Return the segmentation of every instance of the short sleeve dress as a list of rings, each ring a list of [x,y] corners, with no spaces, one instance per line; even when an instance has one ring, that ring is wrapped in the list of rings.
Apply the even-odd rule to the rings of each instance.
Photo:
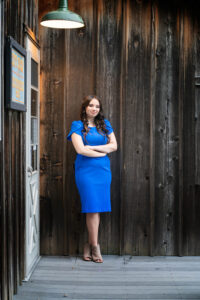
[[[100,157],[89,157],[79,154],[77,154],[75,162],[75,179],[76,183],[79,193],[81,201],[82,213],[107,212],[111,211],[110,191],[111,179],[112,177],[110,167],[110,160],[108,156]],[[82,121],[72,121],[71,129],[67,137],[70,142],[72,133],[75,133],[81,136],[83,141],[84,145],[89,145],[93,146],[100,145],[105,145],[107,142],[107,138],[104,133],[100,134],[95,127],[89,127],[89,131],[85,139],[82,131],[84,127]],[[108,135],[113,132],[112,126],[108,120],[104,119],[106,126],[107,131],[108,129]]]

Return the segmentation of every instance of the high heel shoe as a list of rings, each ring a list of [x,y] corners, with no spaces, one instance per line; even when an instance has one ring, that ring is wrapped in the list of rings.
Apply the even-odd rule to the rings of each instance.
[[[97,263],[103,263],[103,259],[101,255],[100,249],[100,245],[99,244],[96,246],[92,246],[92,260]]]
[[[89,243],[85,243],[83,253],[83,260],[87,261],[91,261],[92,260],[91,251],[91,247]]]

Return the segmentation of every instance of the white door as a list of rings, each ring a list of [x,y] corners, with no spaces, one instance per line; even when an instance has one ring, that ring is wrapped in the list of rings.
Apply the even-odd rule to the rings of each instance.
[[[39,196],[39,83],[40,55],[38,47],[27,36],[26,39],[27,61],[27,108],[25,124],[26,124],[26,228],[25,257],[26,255],[25,268],[25,280],[28,280],[40,257],[39,244]]]

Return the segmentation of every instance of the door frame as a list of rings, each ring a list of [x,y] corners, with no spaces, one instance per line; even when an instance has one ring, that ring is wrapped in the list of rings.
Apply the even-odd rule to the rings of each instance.
[[[35,37],[34,33],[25,25],[25,38],[24,42],[25,48],[27,52],[27,76],[31,73],[31,59],[33,58],[38,64],[38,160],[37,164],[38,178],[38,229],[39,233],[38,250],[38,255],[34,261],[33,259],[33,263],[30,268],[27,264],[28,258],[27,260],[28,255],[27,253],[28,249],[27,232],[28,216],[27,193],[28,184],[27,177],[27,161],[28,157],[27,148],[27,138],[29,138],[30,140],[30,136],[26,137],[26,133],[25,136],[25,154],[26,152],[25,159],[25,204],[25,243],[24,248],[25,252],[24,259],[24,277],[23,281],[28,281],[30,278],[41,257],[40,254],[40,204],[39,200],[40,180],[40,166],[39,162],[40,154],[40,141],[39,143],[40,137],[39,131],[40,119],[40,79],[40,55],[33,51],[40,51],[40,47],[38,42]],[[25,133],[28,127],[26,126],[30,127],[30,115],[28,116],[30,112],[31,101],[30,96],[31,83],[28,77],[27,78],[27,111],[24,115]],[[32,52],[30,51],[32,47]]]

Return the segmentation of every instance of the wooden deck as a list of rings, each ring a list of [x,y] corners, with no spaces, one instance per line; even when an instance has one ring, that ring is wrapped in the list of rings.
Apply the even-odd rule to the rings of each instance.
[[[157,257],[103,256],[104,260],[104,264],[98,264],[91,262],[84,262],[80,257],[60,257],[44,256],[40,261],[28,282],[23,282],[23,285],[19,287],[18,294],[14,296],[14,300],[46,300],[75,299],[88,300],[93,299],[97,300],[104,299],[112,299],[116,300],[127,299],[187,299],[200,299],[200,257]]]

